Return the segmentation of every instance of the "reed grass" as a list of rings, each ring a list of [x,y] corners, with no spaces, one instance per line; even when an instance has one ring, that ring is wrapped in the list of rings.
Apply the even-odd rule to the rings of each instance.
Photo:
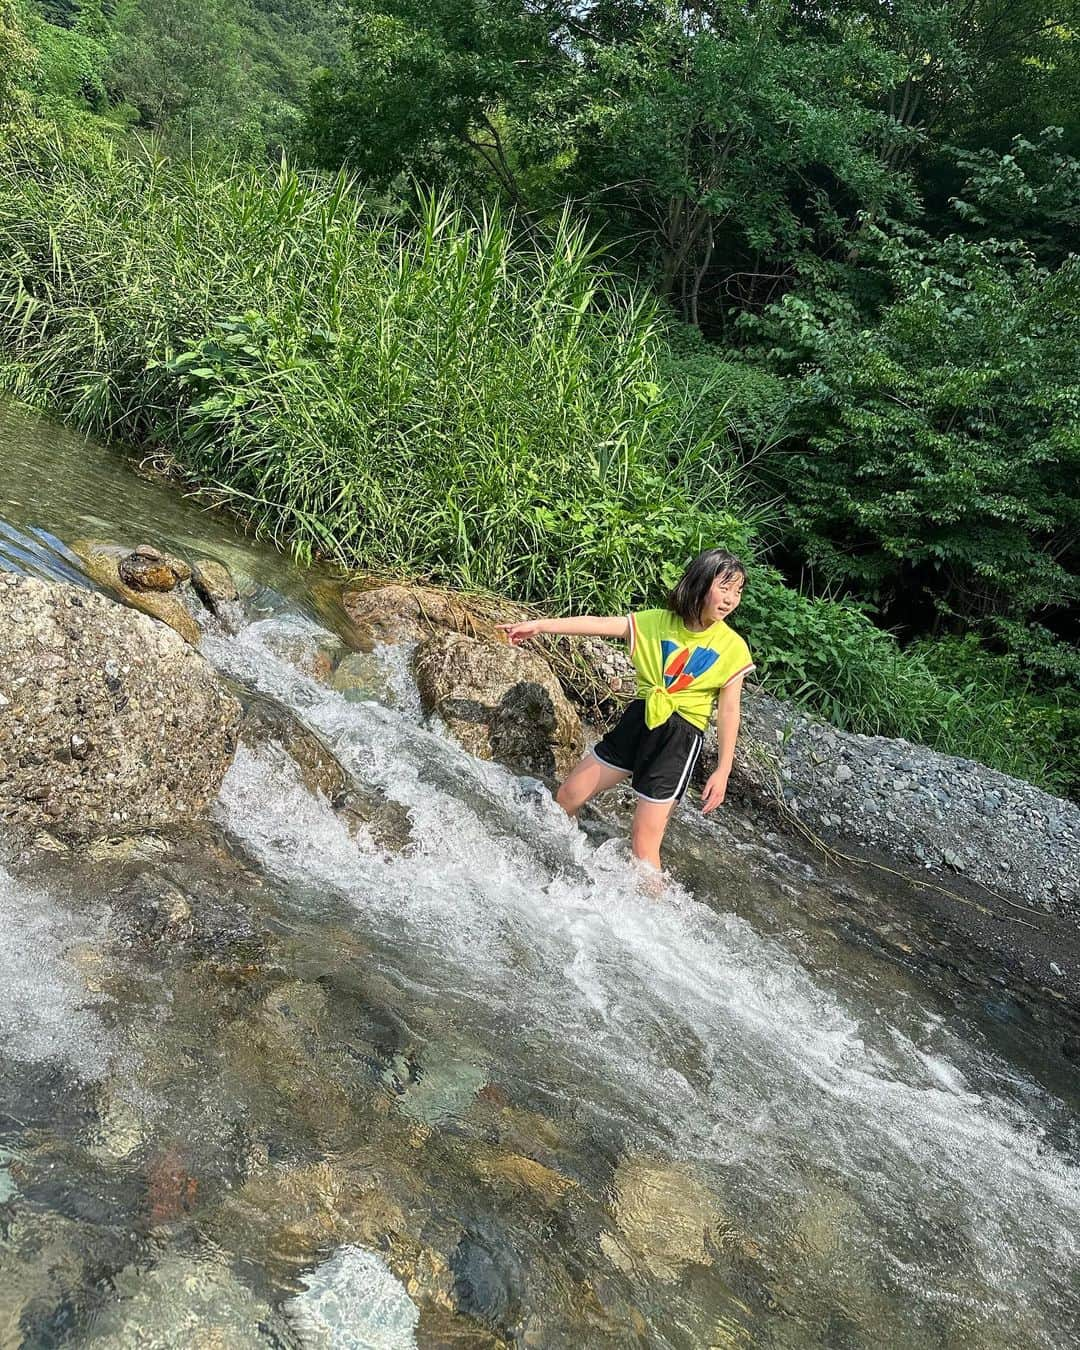
[[[261,531],[308,558],[318,555],[347,566],[427,572],[453,584],[496,590],[561,607],[647,591],[664,567],[717,539],[746,548],[755,512],[739,496],[736,472],[710,436],[690,435],[682,394],[658,376],[657,318],[648,302],[620,295],[594,260],[582,228],[564,216],[542,246],[512,246],[510,223],[495,210],[476,218],[438,197],[427,197],[414,218],[401,222],[371,212],[348,179],[243,172],[223,177],[208,167],[102,153],[88,171],[60,150],[39,174],[2,183],[0,290],[9,356],[25,386],[46,391],[53,408],[88,432],[132,443],[166,445],[185,469],[245,513]]]
[[[242,171],[167,159],[150,144],[133,153],[112,142],[58,137],[0,151],[0,386],[98,437],[170,454],[188,477],[300,557],[497,594],[550,611],[616,611],[660,599],[689,556],[717,542],[752,557],[769,512],[751,501],[705,389],[695,396],[664,375],[662,325],[650,301],[628,293],[605,272],[581,226],[564,215],[543,238],[523,239],[495,208],[477,215],[434,195],[404,220],[372,208],[348,177]],[[799,597],[768,569],[755,567],[743,624],[768,687],[854,730],[906,736],[1057,788],[1065,781],[1034,705],[1002,702],[981,687],[953,688],[852,607]]]

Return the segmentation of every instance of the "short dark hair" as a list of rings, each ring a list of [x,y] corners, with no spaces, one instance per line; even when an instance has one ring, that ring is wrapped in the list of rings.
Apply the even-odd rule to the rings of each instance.
[[[747,576],[746,567],[738,557],[726,550],[719,548],[704,550],[691,562],[668,597],[668,606],[686,625],[699,624],[707,595],[716,578],[736,575]]]

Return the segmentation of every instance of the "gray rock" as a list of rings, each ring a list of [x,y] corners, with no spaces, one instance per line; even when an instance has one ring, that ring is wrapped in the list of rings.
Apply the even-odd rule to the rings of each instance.
[[[192,581],[195,589],[205,604],[216,613],[220,605],[239,601],[239,590],[228,570],[223,564],[211,559],[199,559],[192,570]]]
[[[468,1225],[449,1262],[454,1278],[453,1291],[458,1309],[496,1331],[508,1333],[520,1316],[523,1281],[521,1265],[500,1226],[486,1218]]]
[[[150,829],[199,818],[215,795],[235,752],[241,708],[203,658],[169,627],[94,592],[0,573],[0,700],[0,817],[72,837]]]
[[[288,708],[271,697],[237,682],[233,687],[243,708],[240,739],[255,750],[268,743],[277,744],[295,763],[303,786],[314,795],[322,795],[352,830],[361,825],[367,828],[378,847],[400,852],[411,840],[411,828],[406,810],[380,791],[362,784],[346,770],[329,746]]]
[[[248,1290],[225,1265],[180,1254],[166,1253],[158,1264],[146,1270],[134,1265],[119,1272],[112,1281],[117,1298],[103,1309],[95,1320],[93,1335],[84,1343],[93,1347],[139,1346],[144,1350],[189,1350],[195,1346],[228,1346],[235,1350],[248,1350],[284,1342],[285,1330],[270,1307]]]
[[[814,753],[825,743],[817,720],[747,684],[742,703],[743,713],[729,789],[729,800],[784,815],[786,807],[777,785],[782,784],[800,802],[799,819],[813,830],[834,830],[840,820],[839,839],[869,846],[902,861],[963,871],[965,878],[1056,913],[1080,917],[1080,807],[997,771],[897,739],[830,730],[836,746],[831,769],[818,763]],[[715,738],[710,729],[699,769],[699,782],[715,765]]]

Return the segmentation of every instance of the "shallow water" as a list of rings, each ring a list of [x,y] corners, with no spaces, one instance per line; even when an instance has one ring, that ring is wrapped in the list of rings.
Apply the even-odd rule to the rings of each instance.
[[[0,564],[62,577],[78,567],[63,545],[87,535],[217,557],[252,579],[244,628],[204,639],[210,661],[282,702],[328,742],[357,781],[405,810],[411,838],[396,851],[304,789],[293,761],[272,745],[239,751],[206,830],[73,852],[7,856],[0,877],[0,1346],[105,1345],[931,1347],[1072,1346],[1080,1326],[1077,1026],[1070,1010],[937,927],[901,881],[825,868],[787,839],[756,833],[730,809],[711,827],[685,809],[671,835],[676,884],[659,904],[647,898],[628,859],[618,802],[573,829],[540,785],[466,756],[420,717],[403,650],[375,650],[366,688],[338,694],[313,674],[329,621],[324,575],[303,572],[100,449],[9,411],[1,413]]]

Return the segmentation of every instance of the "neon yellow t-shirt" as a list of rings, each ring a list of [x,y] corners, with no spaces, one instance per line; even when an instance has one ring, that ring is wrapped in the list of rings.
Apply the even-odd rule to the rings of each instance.
[[[746,642],[722,620],[699,633],[689,629],[675,613],[665,608],[630,614],[629,652],[637,675],[637,696],[646,700],[646,725],[651,729],[663,724],[674,712],[704,731],[721,690],[738,676],[755,668]]]

